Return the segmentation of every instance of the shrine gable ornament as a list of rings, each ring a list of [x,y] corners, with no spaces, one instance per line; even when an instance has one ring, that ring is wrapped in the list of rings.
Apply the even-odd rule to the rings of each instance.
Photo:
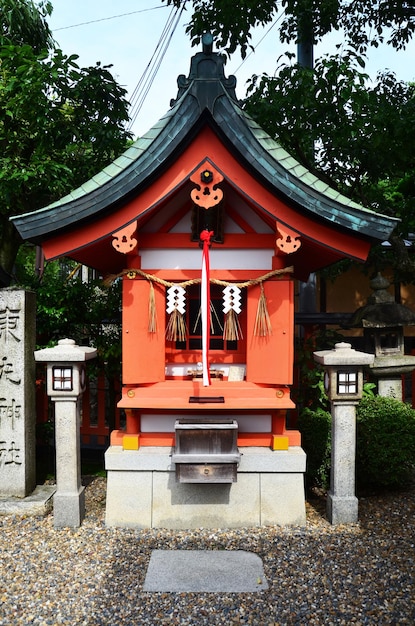
[[[189,178],[197,187],[191,191],[191,198],[196,205],[205,209],[209,209],[219,204],[223,198],[223,191],[219,188],[219,184],[223,181],[223,176],[216,171],[210,164],[208,161]]]
[[[112,244],[115,249],[120,253],[127,254],[133,252],[137,245],[137,239],[133,237],[134,233],[136,232],[137,226],[137,221],[135,221],[113,234],[113,238]]]

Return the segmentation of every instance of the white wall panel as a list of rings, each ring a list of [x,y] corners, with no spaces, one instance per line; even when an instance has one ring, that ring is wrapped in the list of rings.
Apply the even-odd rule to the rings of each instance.
[[[274,252],[272,249],[218,249],[213,246],[210,253],[210,266],[212,270],[218,270],[222,269],[231,270],[257,270],[270,271],[272,268],[272,260]],[[200,248],[195,243],[195,249],[145,249],[140,251],[141,261],[141,267],[144,271],[152,269],[155,270],[163,269],[170,270],[200,269],[202,261],[202,253]]]

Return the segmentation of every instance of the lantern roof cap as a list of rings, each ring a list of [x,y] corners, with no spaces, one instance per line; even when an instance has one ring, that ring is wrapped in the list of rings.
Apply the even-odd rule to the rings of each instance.
[[[314,352],[313,355],[316,362],[325,366],[360,366],[373,364],[374,360],[374,355],[356,350],[352,348],[350,343],[344,342],[335,343],[334,349]]]
[[[95,348],[87,346],[78,346],[75,341],[69,338],[65,338],[58,341],[57,345],[53,347],[38,350],[34,352],[36,362],[82,362],[96,357],[97,351]]]

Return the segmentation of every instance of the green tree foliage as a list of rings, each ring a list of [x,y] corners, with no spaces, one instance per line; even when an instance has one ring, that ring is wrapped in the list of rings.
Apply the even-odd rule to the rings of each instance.
[[[35,266],[35,248],[28,244],[20,246],[15,265],[15,280],[19,285],[36,293],[36,312],[37,344],[38,348],[56,345],[58,340],[67,337],[74,339],[80,345],[90,345],[97,348],[98,355],[91,365],[100,371],[104,371],[110,380],[120,372],[121,354],[121,283],[116,282],[111,287],[104,287],[100,279],[83,281],[79,264],[69,259],[47,262],[41,276],[36,275],[33,270]]]
[[[1,27],[0,36],[0,45],[7,44],[12,41],[17,45],[30,45],[37,54],[46,49],[53,47],[54,43],[52,35],[47,22],[47,18],[51,15],[52,9],[52,4],[48,1],[42,1],[36,5],[31,1],[9,0],[2,0],[0,6],[0,23]]]
[[[345,337],[336,330],[322,328],[309,335],[307,338],[297,338],[295,342],[295,362],[294,366],[296,374],[296,381],[292,389],[293,399],[300,415],[303,410],[308,409],[316,410],[319,409],[325,411],[329,410],[330,406],[326,392],[324,388],[324,373],[322,368],[316,367],[313,354],[316,351],[333,349],[336,343],[345,341]]]
[[[302,442],[302,446],[307,455],[306,478],[306,483],[309,488],[316,486],[328,489],[330,482],[331,454],[331,413],[319,406],[314,409],[310,408],[305,408],[302,412],[298,421],[298,425],[301,433]]]
[[[119,327],[121,316],[121,304],[120,285],[116,282],[110,287],[104,288],[101,279],[82,281],[80,265],[69,259],[47,262],[42,275],[36,275],[33,269],[35,265],[35,248],[29,244],[23,244],[19,250],[15,267],[15,279],[19,285],[35,292],[37,303],[37,323],[38,347],[54,346],[60,338],[67,337],[73,338],[80,344],[92,345],[97,348],[102,362],[114,357],[119,362],[121,353],[120,346]]]
[[[304,19],[313,24],[313,38],[315,43],[331,31],[342,29],[345,35],[345,43],[360,53],[364,53],[369,45],[376,46],[380,43],[385,41],[398,49],[405,47],[415,32],[415,10],[412,2],[400,0],[295,0],[283,0],[282,5],[285,9],[286,15],[280,33],[281,41],[287,42],[294,39],[300,30],[298,26]]]
[[[47,262],[40,277],[32,270],[35,266],[35,248],[29,244],[24,244],[19,248],[15,265],[15,280],[20,286],[35,292],[36,302],[37,348],[41,348],[56,345],[57,341],[66,337],[73,339],[80,345],[89,345],[97,348],[97,358],[88,363],[88,376],[94,377],[103,372],[108,380],[108,416],[110,429],[115,427],[114,423],[117,397],[113,382],[120,378],[121,360],[121,280],[108,287],[104,286],[101,279],[82,280],[80,265],[69,259]],[[43,377],[44,369],[43,365],[39,370],[39,376]]]
[[[363,70],[363,59],[352,50],[340,56],[323,57],[316,62],[314,69],[303,68],[294,63],[285,63],[280,66],[275,77],[264,75],[252,78],[249,88],[249,96],[245,103],[246,110],[274,137],[305,166],[330,185],[361,204],[380,212],[398,217],[402,220],[391,239],[392,255],[379,254],[379,249],[374,249],[369,262],[378,270],[392,261],[397,271],[396,278],[409,281],[415,268],[402,242],[415,228],[415,158],[412,148],[415,138],[415,85],[399,81],[393,73],[386,71],[378,75],[372,84]]]
[[[37,209],[55,200],[84,182],[110,162],[123,151],[130,136],[124,127],[128,117],[128,104],[125,98],[125,90],[118,85],[110,73],[110,68],[98,65],[81,69],[77,64],[75,55],[67,56],[51,43],[50,33],[45,20],[50,7],[48,2],[38,10],[30,0],[7,0],[2,6],[0,27],[2,33],[0,44],[0,265],[6,273],[10,274],[21,240],[8,217]]]
[[[280,11],[286,11],[279,30],[279,35],[282,42],[298,41],[312,23],[311,39],[316,42],[333,30],[343,29],[346,43],[362,54],[369,45],[377,45],[385,40],[397,49],[405,47],[415,31],[415,9],[412,2],[400,0],[241,0],[192,0],[192,13],[187,29],[194,45],[199,44],[203,31],[211,31],[219,45],[230,55],[239,49],[243,58],[251,44],[251,32],[254,27],[272,23]],[[176,6],[182,6],[182,0],[161,0]]]
[[[387,213],[390,203],[390,189],[396,187],[401,180],[413,171],[414,157],[410,144],[415,136],[415,86],[400,82],[392,72],[384,71],[372,84],[362,69],[362,59],[351,50],[341,56],[324,57],[317,61],[313,70],[293,64],[284,64],[279,67],[275,77],[264,75],[252,78],[248,90],[250,94],[245,106],[270,135],[276,138],[308,168],[314,171],[331,185],[367,206],[373,206]]]

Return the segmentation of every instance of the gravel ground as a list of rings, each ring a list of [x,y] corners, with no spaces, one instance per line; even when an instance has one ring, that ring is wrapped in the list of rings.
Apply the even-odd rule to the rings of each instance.
[[[220,625],[252,624],[257,626],[355,624],[392,625],[415,624],[415,490],[361,499],[359,507],[360,520],[358,524],[333,527],[325,520],[323,499],[313,498],[307,505],[307,526],[290,528],[277,527],[186,531],[109,529],[104,526],[105,478],[86,479],[86,518],[80,529],[54,530],[52,514],[43,518],[0,516],[0,625],[34,624],[139,625]],[[142,589],[151,550],[156,549],[236,549],[253,551],[263,559],[265,573],[270,587],[268,591],[242,594],[222,593],[145,593]]]

